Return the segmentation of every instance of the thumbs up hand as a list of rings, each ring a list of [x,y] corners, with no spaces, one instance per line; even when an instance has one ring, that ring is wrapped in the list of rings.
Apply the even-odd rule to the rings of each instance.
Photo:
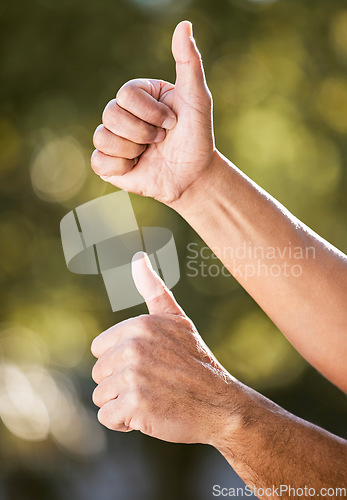
[[[93,369],[93,378],[98,385],[93,394],[93,402],[100,407],[98,414],[99,421],[110,429],[120,431],[138,430],[153,437],[172,442],[213,444],[225,431],[226,421],[231,416],[230,401],[234,405],[236,382],[231,376],[218,362],[201,338],[193,324],[187,317],[165,285],[152,268],[147,256],[141,252],[134,256],[132,267],[135,284],[145,300],[150,314],[128,319],[112,327],[97,337],[92,343],[92,352],[98,359]]]
[[[93,369],[93,378],[98,385],[93,394],[94,403],[100,407],[98,417],[101,423],[111,429],[121,431],[137,430],[154,437],[173,442],[194,443],[213,443],[226,427],[226,421],[235,410],[229,407],[239,384],[218,362],[163,282],[153,270],[147,257],[138,253],[133,260],[133,275],[136,286],[146,301],[149,314],[126,320],[108,329],[93,341],[92,352],[98,359]],[[212,123],[212,99],[206,84],[201,58],[192,35],[191,23],[184,21],[177,26],[172,39],[172,50],[176,65],[176,85],[161,80],[145,79],[132,80],[124,85],[103,112],[103,124],[98,127],[94,135],[95,150],[92,156],[92,168],[103,179],[124,190],[151,197],[172,206],[182,201],[183,195],[198,182],[201,189],[215,173],[217,166]]]
[[[91,161],[93,170],[103,179],[124,190],[151,197],[169,205],[180,199],[184,192],[198,181],[203,184],[204,175],[214,163],[215,153],[212,120],[212,99],[206,84],[201,58],[193,37],[191,23],[183,21],[176,27],[172,41],[172,50],[176,65],[176,85],[161,80],[147,79],[137,79],[127,82],[118,92],[116,98],[108,103],[103,113],[103,122],[96,130],[94,136],[95,149]]]

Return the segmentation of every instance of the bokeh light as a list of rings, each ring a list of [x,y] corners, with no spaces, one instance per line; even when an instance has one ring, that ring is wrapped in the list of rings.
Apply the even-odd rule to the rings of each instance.
[[[43,441],[51,434],[55,442],[67,452],[83,456],[101,453],[105,445],[105,439],[102,429],[98,425],[93,414],[85,409],[79,400],[78,396],[71,383],[58,373],[53,375],[43,368],[36,366],[18,366],[11,364],[2,363],[0,367],[0,417],[7,428],[18,437],[28,441]]]
[[[21,148],[21,138],[19,133],[16,129],[14,125],[8,119],[0,117],[0,176],[4,173],[13,168],[14,168],[19,157],[20,152]]]
[[[186,7],[192,0],[127,0],[131,3],[138,7],[142,10],[148,13],[155,11],[166,14],[170,13],[171,14],[176,11],[179,11]]]
[[[328,126],[338,133],[347,133],[347,116],[346,112],[347,106],[347,78],[327,78],[321,82],[321,83],[315,94],[315,101],[317,109]]]
[[[239,8],[244,10],[248,10],[252,11],[252,9],[262,9],[270,6],[278,1],[279,0],[229,0],[232,4]]]
[[[2,364],[0,368],[0,415],[2,420],[8,429],[17,436],[23,439],[33,441],[46,439],[49,431],[49,415],[46,407],[39,397],[35,393],[26,376],[17,366]]]
[[[232,53],[217,60],[213,65],[211,75],[211,83],[224,100],[236,106],[254,105],[265,99],[271,91],[273,86],[271,75],[259,60],[247,54],[234,54]]]
[[[231,327],[225,341],[215,348],[216,355],[227,368],[239,378],[253,387],[261,390],[265,387],[272,387],[285,384],[290,384],[303,373],[306,363],[262,311],[256,310],[242,318],[237,324]]]
[[[59,231],[59,222],[68,211],[115,190],[91,171],[92,136],[107,103],[127,80],[138,77],[160,78],[175,82],[175,67],[171,52],[171,35],[177,21],[191,19],[205,67],[207,81],[213,95],[216,144],[223,154],[320,234],[346,252],[347,244],[345,215],[347,152],[347,11],[343,2],[316,1],[313,8],[310,0],[230,0],[223,2],[180,0],[134,0],[86,2],[75,0],[3,1],[0,6],[2,59],[1,74],[0,153],[0,458],[2,465],[0,500],[67,500],[88,500],[97,497],[101,500],[204,499],[191,482],[192,472],[214,485],[214,472],[223,470],[215,457],[208,478],[201,464],[207,459],[208,447],[171,446],[133,432],[125,435],[104,430],[98,422],[91,396],[95,385],[90,376],[94,361],[89,348],[94,337],[118,321],[146,312],[145,305],[113,314],[100,276],[73,275],[66,269]],[[243,289],[223,271],[223,267],[177,213],[153,200],[130,195],[139,227],[166,227],[173,232],[180,259],[181,279],[173,292],[218,358],[232,374],[262,392],[290,411],[343,436],[347,414],[342,394],[307,365]],[[188,269],[190,243],[205,253]],[[222,481],[232,487],[234,478],[225,474]]]
[[[21,319],[31,330],[39,332],[40,336],[49,346],[49,350],[52,361],[56,364],[66,367],[73,367],[77,365],[82,361],[87,348],[89,348],[89,341],[90,335],[96,335],[100,333],[94,318],[86,312],[83,314],[80,310],[78,315],[65,307],[60,309],[57,302],[54,306],[52,303],[42,300],[37,304],[30,304],[30,307],[26,308],[22,306],[19,311],[16,307],[12,312],[11,320],[19,322]],[[69,302],[77,306],[78,302],[72,295]]]
[[[45,201],[56,202],[60,202],[68,200],[78,193],[82,187],[86,177],[87,163],[83,151],[75,139],[71,137],[53,137],[44,144],[34,156],[31,169],[31,178],[33,187],[38,197]]]
[[[284,201],[294,199],[298,205],[307,203],[307,196],[326,196],[334,192],[338,186],[342,175],[342,166],[339,149],[329,138],[308,128],[303,121],[300,114],[287,99],[277,97],[267,101],[267,105],[258,105],[245,110],[235,118],[232,129],[234,140],[234,158],[237,165],[247,165],[247,173],[269,190],[273,192]],[[291,195],[286,186],[287,180],[292,185]]]
[[[338,11],[332,18],[330,26],[330,33],[332,44],[335,50],[338,55],[345,59],[347,58],[347,9],[343,9],[345,10]]]
[[[14,323],[8,323],[10,322],[0,324],[1,339],[0,352],[1,359],[16,363],[18,365],[24,365],[34,363],[37,365],[44,365],[49,361],[50,355],[48,347],[45,341],[39,334],[32,330]]]
[[[37,230],[29,218],[24,216],[18,211],[3,212],[0,228],[0,241],[4,242],[2,252],[0,263],[0,271],[13,276],[19,276],[23,271],[33,260],[38,246]]]

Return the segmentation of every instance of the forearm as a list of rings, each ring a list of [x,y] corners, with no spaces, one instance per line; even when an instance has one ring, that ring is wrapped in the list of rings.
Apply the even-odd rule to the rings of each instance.
[[[245,288],[303,356],[331,380],[347,391],[345,361],[346,357],[345,334],[347,322],[345,308],[347,260],[343,254],[304,225],[280,204],[225,159],[216,153],[215,163],[208,173],[179,199],[173,206],[200,235],[239,282]]]
[[[347,458],[347,445],[346,441],[294,416],[254,391],[240,384],[230,400],[230,417],[226,419],[220,435],[213,444],[223,455],[247,485],[269,491],[287,485],[295,489],[307,487],[315,490],[314,499],[318,496],[325,498],[323,492],[319,495],[322,488],[347,488],[346,462]],[[280,498],[302,498],[307,496],[293,496],[293,489],[290,497],[285,491]],[[277,495],[260,495],[259,498],[277,498]],[[332,498],[339,498],[338,494]]]

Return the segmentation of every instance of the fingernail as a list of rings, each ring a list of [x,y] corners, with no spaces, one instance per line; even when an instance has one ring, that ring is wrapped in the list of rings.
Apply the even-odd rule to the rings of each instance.
[[[166,135],[165,131],[161,128],[158,132],[156,137],[153,142],[156,143],[162,142],[165,139]]]
[[[176,124],[176,118],[172,116],[168,117],[168,119],[167,117],[162,126],[163,128],[168,130],[173,129]]]

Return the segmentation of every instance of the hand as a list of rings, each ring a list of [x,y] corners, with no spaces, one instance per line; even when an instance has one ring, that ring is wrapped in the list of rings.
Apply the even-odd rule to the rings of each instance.
[[[92,168],[101,178],[122,189],[142,195],[149,196],[169,205],[179,199],[185,191],[197,181],[202,182],[205,174],[211,167],[215,154],[212,121],[212,99],[206,84],[201,58],[192,35],[191,23],[184,21],[177,26],[172,39],[172,50],[176,63],[176,85],[161,80],[139,79],[128,81],[118,92],[116,98],[109,102],[103,113],[103,124],[96,129],[94,136],[94,144],[96,148],[91,159]]]
[[[171,442],[194,443],[214,443],[214,436],[220,436],[225,428],[226,415],[230,420],[230,400],[236,406],[232,395],[234,380],[217,361],[168,289],[152,268],[148,258],[144,253],[138,253],[133,260],[133,275],[136,286],[146,301],[150,314],[128,319],[112,327],[97,337],[92,344],[92,352],[98,359],[93,369],[93,379],[98,384],[93,395],[93,402],[100,407],[98,418],[101,423],[110,429],[120,431],[139,430],[147,435]]]

